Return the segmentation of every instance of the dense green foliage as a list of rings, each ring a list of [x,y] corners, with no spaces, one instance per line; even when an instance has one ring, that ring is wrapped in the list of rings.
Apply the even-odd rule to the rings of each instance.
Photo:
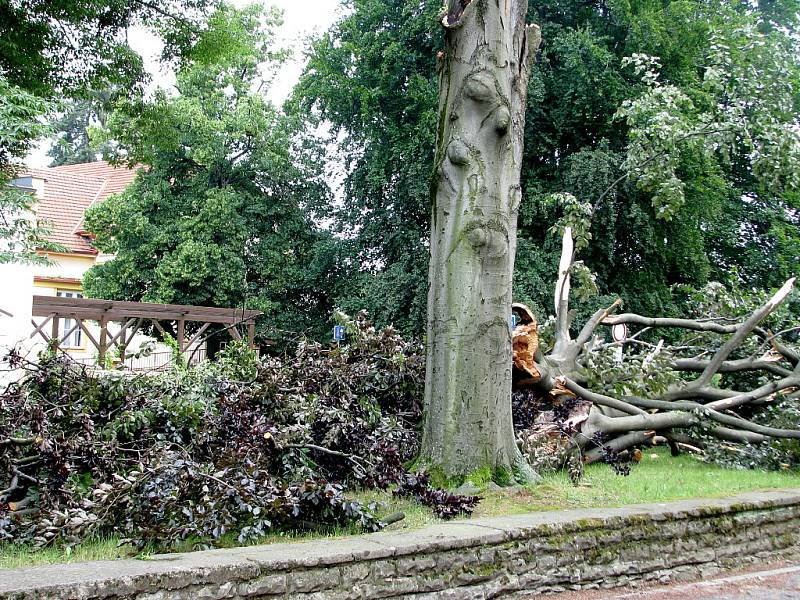
[[[139,91],[147,78],[142,59],[128,45],[126,33],[131,26],[143,26],[160,34],[165,43],[163,54],[165,60],[179,61],[184,53],[192,47],[202,27],[203,16],[215,2],[211,0],[173,0],[155,3],[140,1],[93,0],[65,1],[0,0],[0,262],[40,262],[44,260],[35,253],[37,248],[55,248],[44,240],[45,231],[31,219],[33,204],[29,193],[7,188],[7,183],[15,178],[15,169],[35,143],[51,131],[42,124],[44,116],[51,116],[59,108],[54,99],[100,98],[92,89],[102,90],[115,86],[120,90]],[[55,127],[66,130],[63,143],[54,154],[58,165],[92,158],[86,142],[85,118],[76,118],[70,109]],[[88,100],[77,100],[77,104],[82,107]]]
[[[261,87],[279,64],[282,54],[271,50],[276,14],[262,15],[258,9],[236,10],[225,6],[211,17],[209,26],[177,73],[177,94],[160,90],[151,98],[120,99],[106,121],[106,128],[93,131],[97,141],[113,148],[116,158],[141,169],[135,182],[123,193],[91,209],[86,215],[87,228],[96,234],[96,247],[116,254],[115,260],[94,266],[85,277],[84,286],[88,296],[114,299],[228,307],[244,306],[265,311],[264,322],[277,329],[313,329],[316,334],[330,311],[322,281],[314,280],[315,245],[324,241],[300,207],[308,197],[325,195],[325,188],[312,168],[314,149],[294,142],[296,122],[278,112],[262,95]]]
[[[81,98],[74,99],[62,105],[63,111],[53,123],[52,127],[56,135],[52,146],[47,153],[52,159],[50,167],[94,162],[104,149],[92,146],[89,133],[91,128],[96,126],[105,127],[108,109],[112,102],[112,97],[119,96],[119,92],[93,90]]]
[[[560,240],[549,231],[566,210],[554,194],[567,191],[592,208],[591,242],[582,255],[602,294],[621,294],[632,309],[649,314],[676,311],[670,289],[673,284],[704,285],[707,281],[734,278],[759,288],[774,285],[792,273],[798,260],[797,123],[798,71],[796,44],[785,32],[795,24],[796,1],[770,2],[754,11],[749,4],[720,0],[530,1],[530,19],[542,25],[544,43],[530,85],[523,178],[525,192],[520,221],[514,297],[533,306],[542,317],[548,315]],[[436,122],[436,55],[440,48],[437,0],[353,0],[345,3],[352,11],[313,45],[305,74],[296,90],[298,102],[332,124],[332,134],[347,169],[342,203],[332,207],[338,229],[351,234],[341,251],[355,274],[337,291],[339,304],[365,303],[380,321],[395,322],[408,331],[422,331],[427,271],[425,263],[429,209],[428,187]],[[626,58],[636,55],[659,57],[661,90],[642,78]],[[713,126],[722,124],[727,134],[709,135]],[[769,176],[780,173],[773,186]]]
[[[175,59],[192,44],[202,24],[202,16],[214,0],[170,0],[154,3],[142,1],[120,2],[116,0],[53,0],[46,2],[27,0],[3,0],[0,4],[0,72],[11,83],[39,96],[50,96],[55,93],[70,96],[93,87],[99,88],[114,83],[130,86],[140,83],[146,78],[141,57],[131,49],[124,34],[129,27],[142,24],[160,33],[165,42],[164,58]]]
[[[442,44],[437,17],[441,2],[367,0],[343,3],[353,11],[313,44],[305,74],[295,90],[295,98],[302,110],[330,123],[332,138],[337,140],[335,160],[343,163],[347,173],[340,204],[314,207],[319,213],[332,215],[334,229],[345,236],[338,248],[338,263],[346,275],[335,292],[336,303],[348,309],[364,307],[382,323],[393,323],[406,332],[420,333],[426,310],[428,237],[430,224],[429,193],[437,118],[436,109],[437,82],[434,76],[436,53]]]
[[[41,121],[53,108],[52,104],[8,82],[6,78],[0,75],[0,264],[12,262],[42,262],[42,258],[36,253],[37,248],[49,246],[43,238],[47,231],[30,218],[33,200],[30,191],[8,185],[17,177],[22,160],[35,142],[50,131]]]

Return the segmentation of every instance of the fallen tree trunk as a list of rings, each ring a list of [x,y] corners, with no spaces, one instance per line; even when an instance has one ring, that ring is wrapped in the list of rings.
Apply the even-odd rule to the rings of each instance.
[[[800,353],[760,325],[790,296],[796,281],[791,278],[763,304],[738,323],[719,319],[654,318],[628,313],[613,315],[621,301],[598,311],[589,319],[575,339],[571,338],[568,312],[569,272],[574,256],[567,227],[556,289],[555,343],[549,354],[543,351],[535,317],[526,306],[519,304],[512,306],[520,321],[513,333],[513,378],[515,390],[529,390],[554,409],[560,418],[557,425],[561,434],[581,448],[585,462],[601,460],[632,447],[662,441],[670,443],[674,452],[680,451],[676,437],[685,446],[700,448],[704,443],[680,431],[701,431],[704,436],[737,443],[760,444],[779,439],[800,439],[800,430],[766,426],[746,417],[763,405],[800,397]],[[725,336],[716,347],[705,349],[697,356],[676,356],[660,367],[674,371],[677,381],[667,389],[648,397],[624,396],[616,397],[590,389],[585,384],[585,370],[592,354],[612,346],[622,347],[637,345],[649,352],[641,362],[644,372],[662,352],[671,355],[676,352],[661,341],[653,344],[637,339],[640,333],[660,328],[669,328]],[[769,380],[749,390],[726,389],[716,385],[717,375],[753,373]],[[599,326],[638,325],[642,330],[630,338],[611,343],[598,343],[595,332]],[[741,348],[747,340],[755,340],[756,352],[741,357]],[[553,437],[553,425],[543,420],[537,426],[539,431]],[[531,430],[526,430],[520,445],[530,444]],[[577,401],[585,403],[576,414]]]

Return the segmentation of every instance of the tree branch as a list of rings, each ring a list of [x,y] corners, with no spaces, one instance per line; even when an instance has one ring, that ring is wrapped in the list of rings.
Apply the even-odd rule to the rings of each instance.
[[[603,458],[604,450],[609,449],[618,452],[634,446],[650,442],[655,435],[655,431],[636,431],[616,438],[605,443],[600,447],[591,449],[584,454],[584,461],[587,463],[597,462]]]
[[[790,294],[794,286],[795,278],[791,278],[776,292],[770,300],[757,310],[743,323],[737,329],[735,333],[716,353],[698,379],[690,385],[696,385],[700,387],[708,383],[721,365],[735,348],[748,336],[759,323],[776,309]]]
[[[586,323],[571,347],[567,352],[570,360],[575,360],[582,350],[584,346],[589,340],[596,329],[607,316],[622,304],[622,299],[617,299],[612,305],[606,308],[598,310]]]
[[[800,387],[800,374],[793,374],[793,375],[764,385],[750,392],[743,393],[727,398],[711,402],[705,406],[718,410],[734,408],[765,397],[780,391],[790,388],[795,388]]]
[[[632,415],[641,415],[648,413],[630,403],[597,393],[584,388],[569,378],[562,377],[557,379],[566,388],[578,396],[595,404],[620,411]]]
[[[556,341],[552,353],[554,355],[561,355],[567,352],[570,341],[569,329],[570,325],[569,318],[570,270],[574,260],[574,245],[572,237],[572,231],[571,227],[565,227],[562,237],[562,248],[559,266],[558,277],[555,289],[554,305],[557,324],[556,335]]]
[[[607,317],[602,320],[602,324],[610,326],[621,323],[639,325],[652,328],[678,328],[697,331],[711,332],[723,334],[728,334],[735,333],[737,329],[740,325],[736,324],[730,325],[723,325],[718,322],[676,318],[652,318],[630,313],[626,313],[618,315],[612,315]]]
[[[640,398],[626,397],[625,401],[637,407],[671,411],[675,410],[693,412],[698,415],[706,416],[715,421],[722,424],[771,437],[777,438],[800,439],[800,430],[796,430],[776,428],[761,425],[736,416],[724,414],[701,404],[690,402],[667,402]]]
[[[755,371],[762,370],[767,371],[780,377],[785,377],[791,375],[791,371],[777,365],[775,360],[764,358],[758,359],[750,358],[723,362],[719,367],[718,372],[723,373],[728,373],[744,371]],[[702,372],[708,367],[709,361],[694,359],[676,359],[671,366],[672,368],[679,371]]]
[[[183,23],[185,25],[193,26],[193,24],[190,20],[178,15],[173,14],[165,10],[154,3],[148,2],[144,0],[132,0],[132,2],[144,8],[152,11],[175,21]]]

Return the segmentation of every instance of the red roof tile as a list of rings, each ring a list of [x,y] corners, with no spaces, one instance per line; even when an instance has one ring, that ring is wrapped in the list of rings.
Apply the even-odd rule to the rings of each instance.
[[[44,190],[43,197],[39,198],[36,206],[37,218],[51,230],[51,234],[47,236],[47,240],[66,247],[70,252],[82,254],[96,254],[97,250],[91,244],[83,229],[83,219],[85,211],[93,204],[104,200],[112,194],[121,192],[132,182],[136,175],[136,171],[122,167],[118,168],[103,161],[41,169],[30,169],[24,174],[39,179],[44,179]]]

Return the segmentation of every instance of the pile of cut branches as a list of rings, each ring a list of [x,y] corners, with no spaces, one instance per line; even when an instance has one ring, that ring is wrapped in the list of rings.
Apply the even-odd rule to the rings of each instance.
[[[375,508],[346,499],[344,492],[348,486],[383,488],[406,480],[403,465],[415,455],[425,363],[419,345],[402,340],[392,328],[376,331],[363,314],[346,321],[349,344],[331,350],[314,343],[302,343],[293,356],[258,359],[242,346],[230,346],[217,363],[154,375],[108,374],[89,370],[61,354],[51,354],[34,363],[12,352],[4,361],[27,374],[0,396],[0,539],[37,545],[72,545],[93,536],[114,535],[134,545],[168,549],[182,542],[208,546],[229,537],[244,543],[273,530],[342,526],[373,530],[383,527]],[[443,517],[471,511],[476,499],[434,494],[426,481],[414,494],[447,505]]]

